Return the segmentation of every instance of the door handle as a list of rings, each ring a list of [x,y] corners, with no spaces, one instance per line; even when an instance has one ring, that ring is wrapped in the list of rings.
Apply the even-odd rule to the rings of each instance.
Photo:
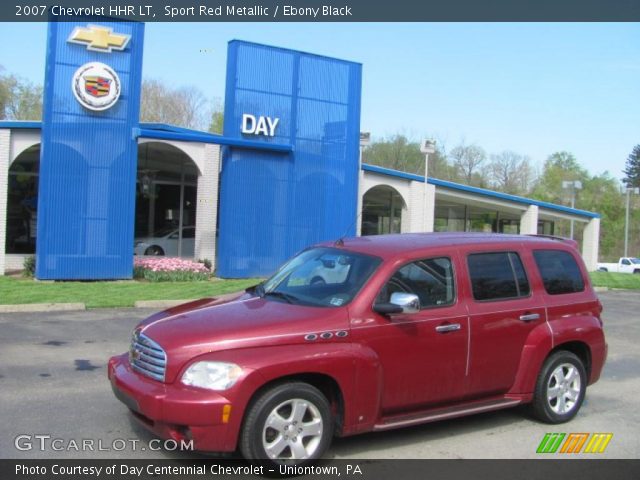
[[[524,322],[528,322],[532,321],[537,320],[540,318],[540,314],[534,313],[532,314],[524,314],[519,317],[519,321],[520,320]]]
[[[461,325],[457,323],[458,324],[452,324],[440,325],[435,328],[436,332],[440,333],[444,333],[454,331],[460,330],[461,329]]]

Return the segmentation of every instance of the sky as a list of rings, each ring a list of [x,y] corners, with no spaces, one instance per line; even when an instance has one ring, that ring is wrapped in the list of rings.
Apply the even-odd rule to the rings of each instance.
[[[481,145],[489,154],[510,150],[530,157],[539,167],[552,152],[569,150],[592,175],[607,171],[620,179],[627,157],[640,137],[640,23],[155,23],[147,23],[142,76],[163,81],[174,87],[196,86],[209,98],[223,103],[227,41],[234,39],[247,40],[351,60],[363,64],[363,83],[361,131],[370,131],[374,140],[400,133],[414,140],[434,137],[447,151],[461,143]],[[46,27],[45,23],[23,24],[0,23],[0,63],[6,71],[41,84],[44,78]]]

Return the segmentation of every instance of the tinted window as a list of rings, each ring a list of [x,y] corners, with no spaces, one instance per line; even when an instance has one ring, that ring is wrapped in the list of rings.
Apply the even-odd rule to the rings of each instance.
[[[468,263],[472,286],[473,295],[476,300],[495,300],[527,296],[530,291],[528,280],[519,256],[513,252],[495,252],[469,255]]]
[[[185,228],[183,229],[182,238],[195,238],[195,228]]]
[[[445,257],[421,260],[405,265],[396,272],[382,289],[376,301],[381,304],[389,302],[392,293],[399,292],[414,293],[419,297],[422,308],[449,305],[454,302],[455,294],[452,263],[450,259]]]
[[[579,292],[584,290],[584,282],[581,272],[575,259],[570,253],[558,250],[538,250],[534,252],[534,258],[543,281],[545,289],[550,295]]]

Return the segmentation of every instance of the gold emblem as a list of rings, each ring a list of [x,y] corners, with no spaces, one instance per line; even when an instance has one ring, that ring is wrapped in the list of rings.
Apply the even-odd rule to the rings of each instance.
[[[132,36],[125,34],[113,33],[113,29],[108,27],[95,25],[87,25],[87,27],[75,27],[67,41],[71,43],[86,45],[88,50],[109,53],[113,50],[123,51]]]

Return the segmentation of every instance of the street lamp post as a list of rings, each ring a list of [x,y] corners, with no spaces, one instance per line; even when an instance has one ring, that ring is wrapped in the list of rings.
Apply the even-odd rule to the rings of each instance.
[[[582,189],[582,185],[581,181],[577,180],[571,181],[562,181],[562,189],[569,189],[571,193],[571,209],[575,208],[576,191]],[[574,222],[573,217],[570,221],[570,238],[573,239],[574,237]]]
[[[435,148],[436,142],[430,139],[426,139],[422,141],[420,148],[421,153],[425,154],[425,183],[428,176],[428,163],[429,155],[435,153]]]
[[[629,224],[630,199],[630,193],[636,194],[640,194],[640,188],[636,187],[637,188],[631,188],[627,187],[626,190],[626,200],[625,223],[625,227],[624,250],[624,257],[628,257],[628,246]]]

